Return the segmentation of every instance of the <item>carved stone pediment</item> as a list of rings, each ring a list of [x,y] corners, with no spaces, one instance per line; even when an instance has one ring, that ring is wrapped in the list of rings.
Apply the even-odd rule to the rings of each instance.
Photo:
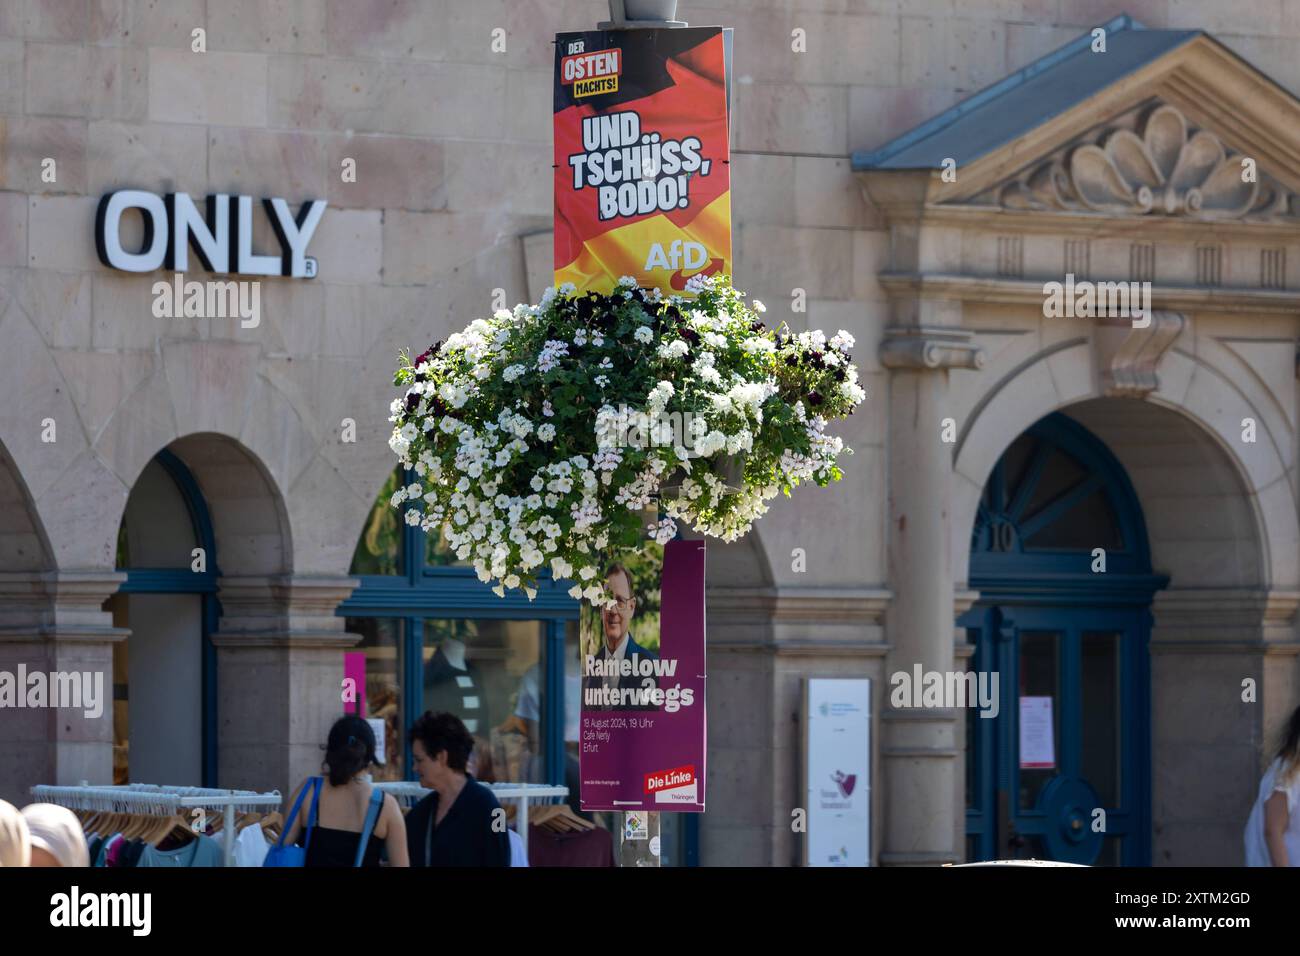
[[[1087,132],[1015,176],[975,196],[965,205],[990,206],[1017,211],[1052,210],[1111,216],[1148,216],[1220,221],[1300,221],[1300,198],[1208,130],[1195,128],[1177,108],[1153,100]]]

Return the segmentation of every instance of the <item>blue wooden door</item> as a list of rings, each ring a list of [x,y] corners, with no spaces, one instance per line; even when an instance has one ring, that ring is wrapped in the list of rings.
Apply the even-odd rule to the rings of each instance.
[[[996,716],[982,717],[972,709],[967,718],[967,854],[969,859],[1040,858],[1087,864],[1145,865],[1150,859],[1150,709],[1148,648],[1151,594],[1166,582],[1151,573],[1145,529],[1135,495],[1121,466],[1092,434],[1059,413],[1042,420],[1013,442],[994,469],[987,484],[972,537],[971,582],[981,599],[961,620],[974,647],[973,669],[998,674],[999,704]]]

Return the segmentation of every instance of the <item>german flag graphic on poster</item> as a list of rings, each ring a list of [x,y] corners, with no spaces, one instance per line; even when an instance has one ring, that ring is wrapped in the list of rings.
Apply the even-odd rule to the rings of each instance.
[[[557,35],[554,98],[555,231],[555,284],[572,283],[580,291],[611,292],[621,276],[632,275],[646,288],[657,287],[666,295],[685,293],[687,279],[699,274],[731,273],[731,241],[727,96],[723,32],[721,27],[567,33]]]

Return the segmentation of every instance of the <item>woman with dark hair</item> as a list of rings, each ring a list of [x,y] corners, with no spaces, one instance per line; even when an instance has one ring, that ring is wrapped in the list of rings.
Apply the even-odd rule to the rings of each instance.
[[[1249,817],[1245,832],[1246,864],[1250,866],[1300,867],[1300,707],[1296,707],[1284,729],[1277,751],[1261,782],[1256,802]]]
[[[315,794],[309,793],[306,803],[285,835],[285,844],[306,845],[306,867],[349,867],[354,866],[361,838],[369,821],[370,830],[361,866],[378,866],[382,848],[387,850],[388,866],[408,867],[406,832],[403,816],[394,798],[380,793],[363,777],[375,760],[375,738],[369,723],[357,715],[347,715],[336,721],[329,733],[325,747],[324,778],[307,778],[295,791],[288,805],[293,806],[303,788],[312,785],[320,790]],[[371,803],[377,804],[377,812],[371,813]]]
[[[407,844],[411,866],[510,866],[511,852],[504,813],[491,790],[476,781],[468,771],[467,764],[474,745],[473,738],[459,718],[452,714],[427,712],[415,722],[410,732],[414,767],[422,785],[435,791],[412,808],[406,819]]]

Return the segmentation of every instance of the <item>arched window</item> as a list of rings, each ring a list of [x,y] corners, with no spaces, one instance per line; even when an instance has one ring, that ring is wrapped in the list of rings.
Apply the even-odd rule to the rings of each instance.
[[[498,598],[466,562],[458,560],[441,537],[407,525],[389,502],[394,490],[416,478],[398,468],[384,483],[359,534],[350,571],[363,583],[339,609],[348,631],[361,635],[361,642],[345,657],[345,674],[356,681],[359,701],[354,706],[382,732],[385,754],[380,779],[403,779],[412,775],[406,732],[414,718],[428,709],[456,712],[476,739],[473,773],[484,782],[566,782],[575,796],[579,691],[577,645],[579,604],[546,574],[539,582],[535,601],[513,592]]]
[[[191,472],[176,454],[163,449],[150,461],[132,487],[118,532],[116,566],[128,578],[104,606],[112,613],[115,627],[130,628],[130,637],[113,645],[114,783],[143,782],[217,786],[215,653],[210,638],[220,613],[216,597],[218,578],[214,533],[206,502]]]

